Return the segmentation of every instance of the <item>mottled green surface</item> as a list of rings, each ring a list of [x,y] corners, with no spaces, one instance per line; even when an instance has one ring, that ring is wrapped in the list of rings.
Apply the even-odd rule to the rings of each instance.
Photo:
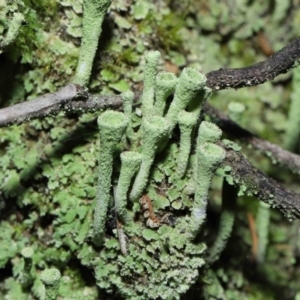
[[[248,196],[241,196],[238,201],[235,227],[224,253],[206,275],[198,276],[198,269],[204,270],[206,245],[212,244],[217,228],[220,204],[220,178],[215,179],[212,185],[205,236],[197,244],[189,243],[182,245],[181,229],[186,227],[193,202],[192,197],[184,193],[185,182],[176,175],[176,161],[178,153],[179,131],[175,132],[172,143],[160,156],[152,169],[146,192],[151,197],[156,215],[161,218],[169,212],[168,223],[157,229],[146,227],[147,219],[139,204],[135,203],[131,209],[138,217],[128,232],[130,241],[129,256],[122,256],[117,238],[113,210],[108,213],[107,231],[103,249],[93,248],[92,237],[93,202],[97,185],[97,161],[100,149],[96,121],[98,113],[80,115],[66,114],[0,130],[1,171],[0,176],[0,268],[0,299],[42,299],[44,292],[39,276],[42,270],[55,267],[61,271],[60,299],[117,299],[122,296],[126,299],[143,299],[156,298],[159,293],[173,298],[202,299],[202,286],[211,287],[204,290],[207,298],[220,299],[281,299],[299,299],[299,261],[300,255],[299,222],[290,223],[274,210],[270,211],[269,240],[263,264],[254,264],[247,214],[257,215],[258,202]],[[106,94],[119,93],[128,89],[141,90],[145,52],[158,49],[163,55],[158,69],[179,73],[184,66],[195,67],[205,72],[224,67],[239,67],[248,65],[266,58],[257,38],[260,30],[275,51],[299,34],[300,8],[296,1],[202,1],[134,1],[114,0],[105,19],[89,86],[92,92]],[[22,12],[26,21],[12,43],[0,56],[0,99],[2,107],[25,101],[55,90],[71,81],[75,73],[79,52],[82,16],[82,0],[6,1],[0,0],[0,30],[2,37],[7,34],[13,13]],[[245,105],[245,110],[239,118],[239,123],[262,137],[279,144],[286,140],[287,118],[290,98],[295,99],[298,88],[291,86],[291,72],[275,81],[256,87],[224,91],[213,94],[209,101],[219,109],[227,113],[230,102],[239,102]],[[253,150],[246,148],[242,150],[256,166],[294,190],[299,191],[299,178],[276,166]],[[26,246],[34,250],[30,275],[24,283],[24,259],[21,252]],[[139,110],[135,110],[132,121],[133,129],[139,126]],[[230,174],[230,170],[223,169],[221,173]],[[9,2],[10,10],[2,9]],[[192,154],[189,164],[196,160]],[[174,227],[174,220],[181,219]]]

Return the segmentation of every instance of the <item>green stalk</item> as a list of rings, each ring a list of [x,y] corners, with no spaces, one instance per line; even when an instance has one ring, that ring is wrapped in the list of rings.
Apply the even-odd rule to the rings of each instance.
[[[192,240],[196,238],[206,218],[206,212],[208,196],[208,193],[214,173],[225,157],[225,153],[224,149],[217,145],[210,143],[204,143],[196,150],[196,154],[198,162],[198,165],[196,181],[196,190],[192,210],[190,224],[190,234],[189,238]]]
[[[111,179],[113,167],[113,154],[117,145],[120,141],[127,125],[127,119],[123,113],[114,111],[106,111],[98,117],[98,122],[100,137],[100,144],[101,144],[99,160],[99,170],[97,192],[95,202],[94,221],[93,225],[94,233],[93,241],[98,246],[102,245],[104,237],[105,225],[109,203],[110,201]]]
[[[57,298],[59,289],[59,285],[61,276],[60,272],[58,269],[52,268],[53,269],[48,269],[44,270],[41,274],[41,280],[44,285],[45,289],[45,300],[54,300]]]
[[[73,82],[80,85],[85,86],[88,84],[91,74],[94,59],[98,45],[99,40],[102,30],[102,24],[106,13],[112,1],[113,0],[84,0],[83,5],[83,17],[82,38],[79,59],[75,76]]]

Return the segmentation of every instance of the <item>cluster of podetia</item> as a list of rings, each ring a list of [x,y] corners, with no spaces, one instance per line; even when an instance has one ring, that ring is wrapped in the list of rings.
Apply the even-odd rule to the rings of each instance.
[[[100,136],[99,176],[94,209],[93,232],[93,241],[96,246],[103,247],[94,264],[97,284],[100,288],[112,291],[116,288],[125,299],[179,299],[199,277],[199,270],[205,264],[204,253],[206,248],[205,244],[199,241],[206,216],[208,193],[214,173],[225,157],[225,151],[215,143],[220,139],[221,131],[216,125],[205,121],[200,122],[200,112],[211,91],[205,86],[206,77],[195,69],[185,68],[178,79],[173,73],[165,72],[157,73],[156,69],[160,56],[160,52],[152,51],[147,54],[144,77],[144,88],[142,96],[142,112],[137,123],[137,116],[133,111],[134,94],[129,91],[122,94],[124,112],[106,111],[99,116],[98,121]],[[165,216],[160,218],[155,216],[163,213],[156,209],[155,199],[152,200],[145,194],[152,182],[153,168],[163,168],[163,160],[173,145],[176,149],[176,166],[171,168],[172,176],[184,183],[181,189],[183,194],[188,189],[191,205],[174,214],[176,221],[172,223],[163,221],[166,215],[172,215],[172,206],[165,210]],[[106,225],[109,208],[113,202],[116,226],[114,238],[106,233]],[[120,153],[121,164],[118,181],[112,190],[112,184],[115,172],[114,165],[118,159],[115,154]],[[177,124],[180,131],[179,143],[176,139]],[[168,189],[172,189],[176,183],[172,184],[166,183]],[[141,212],[148,217],[146,224]],[[171,104],[168,97],[174,93]],[[191,156],[196,158],[191,164]]]

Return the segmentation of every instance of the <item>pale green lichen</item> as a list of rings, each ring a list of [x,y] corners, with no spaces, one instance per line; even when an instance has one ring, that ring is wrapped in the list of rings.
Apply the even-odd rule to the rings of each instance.
[[[218,230],[217,236],[212,246],[209,248],[208,253],[207,262],[209,265],[212,264],[218,260],[221,254],[225,248],[227,244],[228,240],[231,235],[235,218],[235,210],[234,212],[237,196],[237,188],[231,185],[225,179],[223,180],[222,199],[222,210]]]
[[[160,52],[156,51],[151,51],[146,54],[145,59],[144,80],[144,86],[142,98],[142,107],[143,115],[146,116],[152,115],[154,102],[156,77],[157,70],[156,70],[160,57]]]
[[[261,201],[260,200],[256,219],[256,228],[258,239],[257,259],[259,263],[263,263],[265,261],[265,257],[268,244],[269,240],[269,234],[270,212],[270,205]]]
[[[198,117],[195,113],[187,112],[183,110],[179,113],[178,120],[180,131],[180,148],[177,163],[177,172],[179,176],[179,177],[183,177],[185,174],[187,167],[191,149],[191,145],[192,133],[195,126],[197,122]]]
[[[217,142],[220,138],[222,134],[222,132],[218,126],[212,123],[207,121],[203,121],[200,125],[198,134],[197,139],[197,147],[198,147],[203,144],[209,142],[209,143],[213,143]]]
[[[229,116],[233,121],[238,122],[241,120],[243,113],[244,112],[246,108],[244,104],[237,102],[230,102],[228,106],[229,114]]]
[[[105,111],[98,119],[98,123],[100,135],[101,150],[99,158],[99,173],[97,190],[97,194],[95,202],[94,222],[93,226],[94,230],[94,240],[95,244],[100,245],[102,244],[105,230],[105,223],[107,215],[107,211],[110,199],[111,180],[113,160],[113,154],[116,148],[116,146],[120,141],[123,134],[126,129],[127,123],[127,119],[123,113],[112,111]]]
[[[196,180],[196,188],[194,201],[192,210],[190,223],[189,226],[190,234],[189,238],[193,240],[196,238],[206,218],[206,212],[208,196],[208,193],[214,173],[225,157],[225,153],[224,149],[219,146],[211,143],[202,144],[196,149],[197,153],[196,153],[198,162]]]
[[[178,114],[187,107],[189,103],[193,100],[204,87],[206,82],[206,77],[195,69],[191,68],[185,68],[182,72],[178,81],[175,92],[173,101],[172,102],[166,115],[166,119],[170,122],[171,126],[171,130],[173,130],[178,120]]]
[[[179,223],[184,214],[189,219],[189,209],[193,203],[193,197],[183,194],[184,180],[179,180],[175,172],[178,152],[177,132],[161,154],[156,155],[145,192],[149,194],[157,217],[164,217],[166,212],[171,212],[171,218],[165,218],[169,239],[176,240],[176,247],[171,248],[172,253],[176,251],[176,257],[164,252],[161,259],[155,250],[160,240],[143,240],[141,232],[147,227],[138,202],[133,208],[135,226],[141,228],[128,236],[127,225],[123,227],[129,247],[140,243],[122,269],[122,262],[115,257],[121,256],[113,220],[113,208],[108,214],[106,237],[104,247],[96,251],[90,244],[93,203],[96,188],[98,139],[94,121],[97,115],[79,116],[67,115],[31,122],[23,126],[1,129],[1,203],[2,207],[0,263],[6,275],[1,280],[0,297],[12,299],[42,298],[40,279],[35,280],[33,285],[24,290],[18,281],[23,259],[18,256],[20,249],[30,244],[35,250],[32,270],[35,278],[42,267],[54,261],[64,272],[61,282],[60,295],[61,299],[103,299],[120,297],[139,299],[143,298],[183,297],[188,287],[195,281],[196,296],[185,296],[192,299],[202,297],[200,289],[205,283],[189,262],[196,258],[203,263],[206,258],[202,252],[194,255],[179,246],[185,245],[185,239],[179,238],[188,226],[182,226],[181,231],[174,230],[175,223]],[[215,0],[205,2],[197,1],[192,5],[187,2],[162,1],[155,5],[144,0],[132,1],[114,0],[112,12],[107,20],[99,55],[95,61],[90,93],[110,93],[128,88],[128,84],[137,91],[140,87],[143,67],[140,55],[148,50],[163,47],[164,53],[162,62],[170,71],[179,72],[177,63],[185,63],[189,66],[207,72],[225,65],[229,67],[241,67],[265,59],[264,55],[249,44],[257,38],[254,34],[248,40],[236,39],[237,35],[250,37],[256,26],[251,20],[257,15],[261,15],[260,24],[265,24],[263,33],[276,51],[297,35],[300,20],[296,2],[292,4],[284,18],[284,9],[280,12],[285,21],[280,24],[271,22],[280,1],[273,1],[272,10],[268,1],[233,1],[230,7]],[[53,92],[70,81],[76,67],[78,40],[67,34],[78,36],[79,30],[70,32],[70,27],[77,28],[81,1],[64,0],[75,13],[68,13],[59,4],[57,13],[49,6],[42,10],[34,30],[38,35],[38,39],[30,37],[23,42],[28,48],[28,39],[38,44],[37,48],[30,47],[30,56],[21,55],[22,65],[9,63],[9,69],[5,64],[7,55],[11,56],[24,31],[31,27],[27,20],[16,39],[2,56],[1,70],[9,85],[2,81],[3,105],[24,101],[49,91]],[[228,299],[275,299],[276,295],[269,292],[274,287],[284,287],[292,297],[297,293],[298,282],[295,276],[295,254],[294,238],[297,234],[297,224],[293,225],[293,235],[289,226],[275,213],[272,218],[276,223],[271,222],[271,241],[289,247],[269,247],[265,261],[267,284],[261,286],[251,279],[255,270],[251,268],[251,277],[244,267],[249,253],[248,228],[243,216],[244,209],[251,209],[252,201],[240,201],[236,228],[231,245],[226,254],[226,265],[223,260],[217,264],[215,273]],[[248,110],[241,120],[241,124],[261,136],[279,144],[286,125],[284,112],[286,108],[288,95],[278,81],[276,85],[269,83],[248,89],[230,90],[214,93],[210,100],[219,110],[226,111],[228,103],[234,100],[245,104]],[[94,285],[95,263],[98,258],[103,259],[104,271],[109,271]],[[270,166],[259,156],[255,156],[255,162],[267,173],[274,174],[275,168]],[[219,31],[212,33],[205,31],[205,35],[199,33],[208,17]],[[121,16],[132,25],[132,31],[118,27],[115,16]],[[210,195],[212,207],[218,202],[218,188],[214,182]],[[139,13],[136,23],[134,6],[142,3],[149,7],[148,12]],[[116,185],[119,171],[119,158],[116,158],[112,181]],[[5,22],[10,20],[20,1],[14,0]],[[241,185],[241,190],[246,194],[249,185],[240,179],[234,184]],[[217,286],[212,284],[215,293],[210,297],[221,298],[225,294],[218,293]],[[140,125],[139,116],[134,115],[134,129]],[[211,226],[210,222],[204,229],[210,240]],[[280,180],[286,180],[287,173],[280,173]],[[104,76],[98,70],[110,71],[110,75]],[[138,256],[145,248],[149,256]],[[192,153],[189,163],[192,167],[195,160]],[[233,169],[231,173],[232,183],[236,176]],[[12,79],[8,76],[11,70],[15,70]],[[192,170],[188,168],[186,176],[191,176]],[[156,230],[164,239],[163,231]],[[252,159],[252,150],[246,153]],[[0,33],[5,36],[7,27]],[[149,268],[149,263],[158,268]],[[138,143],[136,151],[141,150]],[[245,52],[245,43],[249,46]],[[68,267],[71,262],[72,270]]]
[[[31,274],[32,264],[32,258],[34,253],[32,248],[30,247],[26,247],[22,249],[21,253],[23,257],[24,261],[24,265],[23,272],[21,279],[21,281],[24,285],[28,285],[30,282],[32,278]]]
[[[51,268],[53,269],[47,269],[42,272],[40,278],[45,288],[45,300],[54,300],[57,298],[58,294],[60,281],[61,275],[59,270],[55,268]]]
[[[196,141],[196,147],[198,150],[200,146],[208,142],[211,143],[216,143],[220,138],[222,134],[222,132],[219,127],[212,123],[207,121],[202,121],[200,124]],[[193,177],[187,185],[185,191],[189,194],[194,194],[196,189],[198,172],[198,166],[199,162],[197,158],[193,165]]]
[[[147,117],[143,119],[142,128],[142,161],[141,166],[133,184],[132,189],[130,193],[130,199],[133,201],[137,199],[141,196],[142,192],[146,186],[151,166],[152,166],[159,143],[164,139],[168,137],[170,125],[168,121],[161,117],[154,116],[152,117]]]
[[[9,45],[15,40],[17,36],[21,25],[24,20],[24,16],[20,13],[14,13],[12,18],[9,24],[9,27],[5,37],[3,38],[1,35],[0,40],[0,53],[1,53],[3,48],[7,47]]]
[[[117,187],[114,198],[115,200],[115,207],[118,218],[124,223],[128,222],[127,214],[126,210],[127,200],[127,196],[132,179],[135,174],[138,170],[142,161],[143,156],[139,153],[131,151],[121,153],[121,169]]]
[[[99,38],[101,34],[102,30],[102,24],[107,10],[110,5],[112,0],[84,0],[83,5],[83,17],[82,40],[80,50],[80,54],[75,77],[73,81],[75,83],[85,86],[88,84],[91,75],[92,67],[98,44]]]
[[[155,101],[153,113],[158,116],[163,116],[165,111],[166,103],[167,98],[174,92],[176,84],[177,84],[177,78],[174,73],[168,72],[161,72],[157,74],[156,81],[156,86]]]
[[[132,126],[131,118],[133,106],[134,94],[132,91],[128,91],[121,93],[122,102],[123,106],[123,111],[128,120],[128,125],[126,131],[126,135],[129,139],[133,140],[134,138],[134,132]]]

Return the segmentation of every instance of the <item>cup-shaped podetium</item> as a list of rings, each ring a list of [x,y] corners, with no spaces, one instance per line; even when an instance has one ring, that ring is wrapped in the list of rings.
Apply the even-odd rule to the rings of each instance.
[[[133,185],[130,195],[130,200],[134,200],[138,199],[141,195],[147,183],[150,171],[151,166],[152,166],[159,143],[164,140],[169,138],[170,130],[170,124],[165,118],[156,116],[150,116],[143,119],[142,126],[142,161],[141,166],[138,172]]]
[[[208,196],[208,192],[211,185],[212,178],[216,170],[225,158],[225,153],[224,149],[217,145],[210,143],[204,143],[197,148],[196,153],[198,164],[196,180],[196,189],[194,201],[192,210],[190,227],[191,239],[195,239],[199,232],[204,222],[206,217],[206,213]]]
[[[166,117],[171,123],[172,130],[176,124],[179,112],[185,109],[188,105],[198,94],[205,86],[206,80],[206,76],[197,70],[193,68],[184,68],[179,78],[177,86],[175,91],[174,98],[167,113]]]
[[[98,122],[100,137],[100,144],[99,167],[97,191],[96,195],[93,227],[94,231],[94,242],[98,247],[102,244],[104,236],[108,205],[109,205],[111,184],[111,179],[113,167],[113,154],[124,133],[127,126],[128,119],[123,113],[114,111],[106,111],[98,117]]]
[[[40,278],[45,288],[45,300],[54,300],[57,298],[59,289],[59,286],[61,275],[59,270],[55,268],[50,268],[52,269],[47,269],[42,272]]]
[[[165,109],[167,97],[170,95],[174,92],[178,80],[174,73],[168,72],[159,72],[156,78],[156,91],[154,109],[154,114],[158,116],[163,116]]]

